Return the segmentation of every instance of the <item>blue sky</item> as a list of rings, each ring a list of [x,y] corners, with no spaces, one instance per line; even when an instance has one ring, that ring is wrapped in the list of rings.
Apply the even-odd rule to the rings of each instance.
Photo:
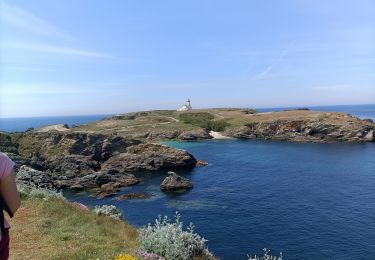
[[[138,110],[161,109],[174,109],[190,97],[195,108],[216,107],[265,107],[358,104],[375,103],[375,2],[371,0],[283,0],[210,1],[206,0],[160,1],[112,1],[68,0],[61,1],[39,0],[35,1],[1,0],[0,74],[0,117],[101,114],[117,113]]]

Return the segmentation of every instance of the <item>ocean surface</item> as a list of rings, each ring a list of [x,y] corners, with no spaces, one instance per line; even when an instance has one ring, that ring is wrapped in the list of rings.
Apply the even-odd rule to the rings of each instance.
[[[73,124],[80,125],[90,123],[105,118],[111,115],[89,115],[87,116],[67,116],[45,117],[14,118],[0,118],[0,131],[12,132],[19,131],[24,131],[30,128],[36,128],[48,125],[57,124],[67,124],[71,127]],[[360,118],[372,118],[375,122],[375,104],[369,104],[367,105],[348,105],[334,106],[306,107],[313,110],[320,111],[330,111],[345,112],[351,114]],[[285,108],[261,108],[256,111],[263,112],[279,111],[293,109],[300,107],[291,107]]]
[[[139,185],[125,188],[121,193],[136,192],[148,192],[153,196],[145,200],[131,200],[119,202],[110,198],[100,199],[89,197],[87,193],[67,194],[70,199],[90,205],[113,204],[122,209],[125,217],[130,223],[141,226],[153,221],[160,214],[172,217],[176,211],[180,212],[185,223],[193,222],[197,232],[207,239],[209,247],[215,254],[223,259],[247,259],[246,254],[260,254],[264,246],[276,254],[282,252],[286,260],[315,259],[374,259],[375,253],[375,143],[359,144],[327,144],[295,143],[268,141],[213,140],[197,142],[167,142],[172,146],[185,149],[198,158],[206,161],[210,164],[205,167],[198,167],[190,171],[176,171],[180,174],[191,179],[194,185],[193,189],[187,193],[169,194],[161,192],[159,186],[167,172],[151,173],[139,175],[142,181]]]
[[[36,117],[14,118],[0,118],[0,131],[11,132],[21,131],[25,131],[30,128],[37,128],[50,125],[59,124],[67,124],[70,128],[74,124],[79,125],[86,124],[100,120],[105,118],[110,115],[85,115],[83,116],[65,116],[43,117]]]

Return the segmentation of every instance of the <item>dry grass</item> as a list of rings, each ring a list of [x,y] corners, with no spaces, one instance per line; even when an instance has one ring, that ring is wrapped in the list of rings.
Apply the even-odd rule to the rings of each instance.
[[[192,124],[183,123],[179,120],[179,116],[185,112],[179,112],[171,110],[160,111],[160,110],[130,113],[136,115],[132,120],[120,120],[110,119],[99,121],[86,125],[71,129],[70,131],[88,132],[106,134],[111,134],[115,133],[124,137],[135,137],[141,139],[144,134],[151,132],[162,132],[185,131],[201,129],[200,127]],[[245,114],[246,109],[238,108],[216,108],[214,109],[195,109],[187,112],[190,113],[198,113],[205,112],[214,116],[214,121],[222,120],[229,124],[227,130],[240,128],[248,124],[254,122],[268,122],[278,120],[300,120],[323,121],[332,124],[340,125],[351,124],[357,125],[362,124],[373,125],[359,120],[359,119],[351,117],[344,113],[334,112],[307,111],[305,110],[295,110],[275,112],[267,112],[251,114]]]
[[[11,238],[11,255],[10,259],[109,259],[116,255],[124,252],[134,254],[138,247],[137,238],[137,232],[134,227],[122,221],[117,221],[108,217],[100,216],[96,216],[93,212],[84,211],[60,199],[51,199],[47,200],[33,198],[25,200],[16,215],[10,222],[12,227],[10,232]]]

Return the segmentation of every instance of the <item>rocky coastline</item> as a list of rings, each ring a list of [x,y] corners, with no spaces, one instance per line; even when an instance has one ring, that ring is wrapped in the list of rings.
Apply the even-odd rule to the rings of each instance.
[[[26,133],[18,134],[17,138],[9,139],[9,135],[2,134],[1,148],[17,163],[17,183],[52,189],[69,189],[77,191],[86,190],[95,192],[99,197],[114,194],[121,188],[139,183],[136,173],[147,171],[163,171],[183,169],[190,169],[196,166],[197,160],[188,152],[156,143],[143,143],[137,140],[130,140],[119,136],[84,133],[69,133],[52,131],[39,133]]]
[[[44,188],[55,189],[88,190],[93,192],[99,197],[111,196],[117,193],[121,188],[139,183],[138,172],[167,172],[172,170],[191,169],[197,166],[203,166],[208,164],[197,159],[192,155],[185,151],[160,144],[160,140],[203,140],[212,138],[212,130],[192,124],[188,125],[180,123],[177,116],[173,121],[167,121],[171,116],[161,119],[163,115],[159,114],[134,114],[130,117],[125,115],[100,121],[88,126],[69,128],[65,126],[55,127],[51,126],[20,133],[0,133],[0,150],[7,153],[17,164],[17,182]],[[227,126],[220,131],[220,136],[242,139],[260,139],[279,140],[297,142],[313,142],[317,143],[340,142],[354,143],[375,141],[375,124],[370,120],[363,120],[345,113],[321,112],[303,110],[252,114],[245,113],[241,110],[212,110],[197,113],[211,113],[221,120],[225,120]],[[122,133],[119,129],[124,131],[135,127],[129,123],[143,123],[146,119],[155,120],[162,123],[144,124],[142,130]],[[174,190],[166,187],[164,190]]]

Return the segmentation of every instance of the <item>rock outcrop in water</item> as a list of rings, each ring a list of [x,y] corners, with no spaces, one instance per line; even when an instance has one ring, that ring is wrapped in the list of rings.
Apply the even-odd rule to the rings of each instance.
[[[192,188],[193,186],[192,182],[188,179],[181,176],[180,176],[174,172],[170,172],[172,171],[168,172],[169,176],[164,179],[160,187],[162,191],[171,191],[188,190]]]

